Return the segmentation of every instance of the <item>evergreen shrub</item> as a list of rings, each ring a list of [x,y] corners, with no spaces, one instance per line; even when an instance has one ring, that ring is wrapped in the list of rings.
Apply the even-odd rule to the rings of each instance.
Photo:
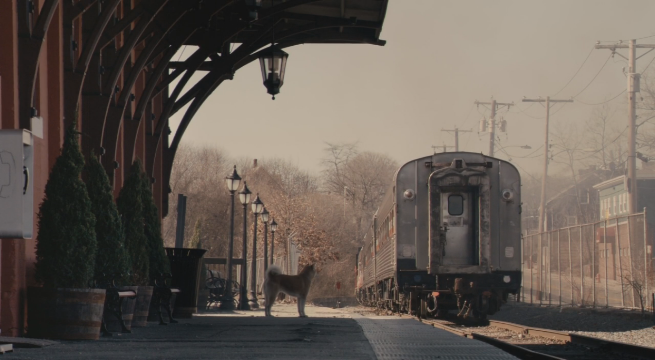
[[[131,262],[131,281],[132,285],[143,286],[149,285],[149,255],[147,239],[145,235],[143,209],[142,192],[141,165],[139,161],[135,161],[131,167],[129,173],[119,194],[117,201],[118,210],[122,217],[126,246]]]
[[[141,195],[143,208],[144,226],[145,235],[147,239],[149,258],[149,269],[150,279],[153,280],[163,273],[170,273],[170,264],[164,248],[161,230],[161,222],[157,206],[155,204],[152,192],[152,183],[146,173],[142,171],[141,176]],[[139,168],[141,169],[141,161],[137,160]]]
[[[46,185],[44,199],[39,208],[38,219],[38,232],[36,244],[36,278],[45,288],[88,288],[93,277],[97,247],[95,229],[95,219],[85,183],[80,178],[84,163],[84,158],[80,150],[74,123],[66,131],[62,150],[53,167]]]
[[[115,280],[118,285],[129,285],[130,262],[128,253],[126,249],[125,240],[121,218],[113,198],[113,192],[106,172],[97,157],[92,154],[86,167],[86,184],[96,222],[95,230],[98,247],[94,275],[95,280],[100,282],[110,278]]]

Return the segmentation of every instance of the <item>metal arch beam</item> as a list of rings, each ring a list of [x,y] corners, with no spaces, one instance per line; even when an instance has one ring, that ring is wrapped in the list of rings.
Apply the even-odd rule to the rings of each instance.
[[[121,0],[108,0],[103,4],[107,5],[100,13],[88,41],[84,44],[83,53],[84,57],[80,57],[77,63],[71,58],[65,61],[64,72],[64,114],[66,126],[71,124],[74,118],[79,105],[80,97],[88,66],[97,45],[99,37],[109,21],[110,18]],[[68,39],[72,39],[72,32],[73,26],[72,22],[74,18],[71,12],[75,9],[70,2],[66,1],[64,8],[64,18],[71,19],[70,22],[64,24],[64,54],[70,53],[70,43]]]
[[[229,62],[207,74],[201,81],[207,80],[203,85],[196,90],[196,95],[193,97],[194,101],[187,110],[176,132],[169,148],[164,150],[163,176],[163,180],[166,185],[169,182],[172,169],[172,165],[180,142],[188,125],[199,109],[209,96],[228,76],[225,72],[229,69],[234,72],[251,62],[257,59],[259,52],[242,57]],[[280,48],[284,48],[299,45],[306,42],[303,40],[292,40],[294,41],[281,42],[277,44]],[[378,44],[379,40],[375,39],[366,39],[360,38],[358,43],[363,43]],[[344,36],[339,36],[331,41],[340,41]],[[262,47],[254,44],[247,48]],[[353,43],[356,39],[353,36]],[[327,37],[325,40],[330,41]],[[223,73],[218,72],[223,70]]]
[[[345,19],[333,19],[333,21],[328,21],[328,18],[322,18],[320,24],[309,24],[294,28],[283,32],[279,35],[281,40],[297,35],[327,28],[374,28],[376,24],[371,22],[355,23]],[[197,96],[201,88],[207,86],[203,83],[204,77],[198,84],[185,93],[180,99],[176,101],[172,111],[167,115],[169,116],[174,114],[186,105]],[[350,37],[348,34],[342,34],[337,37],[340,39],[352,39],[352,42],[367,43],[378,45],[384,45],[384,42],[377,41],[374,43],[369,40],[371,39],[363,40],[363,37],[357,36]],[[250,48],[258,48],[268,43],[268,41],[263,41],[263,36],[259,36],[259,45],[254,45]],[[181,72],[185,69],[179,68],[175,72]],[[262,34],[268,33],[268,30],[263,30]],[[305,43],[305,40],[299,43]]]
[[[124,112],[130,92],[139,75],[151,57],[159,42],[166,36],[168,32],[175,28],[181,17],[190,12],[185,12],[181,13],[178,11],[173,13],[173,18],[166,22],[166,28],[162,30],[162,34],[150,39],[146,48],[141,54],[127,81],[124,83],[124,87],[115,107],[108,108],[107,112],[113,114],[113,116],[108,116],[105,122],[102,138],[103,147],[107,150],[107,156],[103,157],[103,163],[108,173],[112,174],[112,162],[116,154],[116,146]],[[135,116],[137,120],[125,124],[124,131],[124,159],[132,159],[140,120],[142,112]],[[188,22],[187,26],[191,29],[186,37],[182,36],[185,40],[198,29],[192,26],[200,21],[208,20],[211,16],[228,4],[224,2],[221,3],[214,3],[202,13],[197,12],[193,12],[191,16],[187,16]],[[151,12],[151,15],[146,15],[141,18],[141,22],[146,18],[152,18],[148,23],[148,29],[154,20],[158,12]],[[145,100],[142,92],[139,101]],[[133,33],[141,39],[143,32],[141,34]],[[176,46],[180,46],[184,40],[183,40]],[[141,42],[137,39],[135,44]],[[145,110],[145,102],[142,109]],[[197,17],[195,14],[201,14]],[[124,118],[131,117],[131,115]]]
[[[112,95],[116,86],[117,86],[120,75],[126,71],[125,66],[128,59],[148,25],[152,20],[168,2],[168,0],[161,1],[155,0],[144,1],[144,9],[151,9],[142,13],[136,26],[130,33],[112,66],[112,71],[103,90],[103,94],[96,95],[96,97],[101,97],[103,102],[104,111],[99,119],[100,123],[94,133],[91,141],[100,143],[106,152],[101,161],[107,172],[110,176],[110,180],[113,184],[113,173],[115,156],[118,144],[117,138],[125,109],[125,105],[132,89],[132,84],[127,84],[123,87],[120,98],[124,100],[122,104],[119,102],[112,107]],[[138,74],[142,69],[134,69]],[[145,65],[144,61],[141,66]],[[136,75],[134,80],[136,83]]]
[[[65,16],[64,14],[64,23],[70,23],[83,14],[92,6],[96,4],[99,0],[81,0],[74,4],[69,3],[70,11],[69,10]]]
[[[266,9],[262,9],[259,13],[259,20],[262,20],[284,11],[291,8],[319,1],[322,0],[288,0],[272,7]]]
[[[27,18],[24,18],[25,22],[23,25],[26,32],[21,34],[19,42],[19,57],[18,68],[20,81],[19,86],[19,124],[21,128],[27,129],[31,129],[31,125],[30,121],[35,89],[39,61],[45,42],[45,37],[55,12],[59,4],[59,0],[46,0],[41,9],[33,29]]]

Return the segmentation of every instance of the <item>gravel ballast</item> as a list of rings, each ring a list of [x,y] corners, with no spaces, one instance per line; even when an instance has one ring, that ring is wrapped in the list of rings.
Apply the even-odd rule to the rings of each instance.
[[[655,329],[652,314],[646,314],[645,318],[640,311],[609,308],[590,308],[542,306],[535,304],[510,302],[504,304],[500,311],[488,318],[495,320],[511,322],[527,326],[564,331],[597,338],[655,348]]]

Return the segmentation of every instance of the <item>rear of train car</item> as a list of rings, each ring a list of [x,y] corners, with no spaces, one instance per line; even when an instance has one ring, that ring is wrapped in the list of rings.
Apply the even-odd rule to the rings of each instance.
[[[497,312],[510,293],[518,293],[521,282],[521,221],[520,177],[518,170],[509,162],[475,153],[452,152],[435,154],[408,162],[398,170],[364,238],[364,244],[357,256],[357,272],[356,295],[360,302],[366,305],[422,315],[442,315],[452,310],[464,317],[473,316],[480,319]]]

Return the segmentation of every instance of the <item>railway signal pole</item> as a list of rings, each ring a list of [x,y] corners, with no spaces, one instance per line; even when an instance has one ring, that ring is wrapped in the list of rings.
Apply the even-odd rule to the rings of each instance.
[[[513,103],[500,103],[493,99],[491,102],[479,102],[476,100],[474,104],[478,106],[481,105],[491,105],[491,115],[489,121],[488,127],[489,137],[489,156],[494,156],[495,134],[495,130],[496,124],[495,120],[497,108],[501,106],[507,106],[508,109],[515,104]]]
[[[472,132],[472,130],[461,130],[457,128],[453,129],[455,130],[447,129],[441,129],[442,132],[453,132],[455,135],[455,151],[458,152],[459,152],[459,133],[462,132]]]
[[[636,48],[643,48],[651,49],[647,53],[655,49],[655,44],[643,44],[637,45],[635,40],[629,40],[628,45],[623,43],[608,45],[595,45],[595,49],[610,49],[612,53],[620,56],[627,60],[629,64],[627,76],[628,78],[627,88],[629,104],[628,109],[628,124],[629,128],[628,141],[628,194],[629,200],[628,209],[630,214],[634,214],[638,211],[637,206],[637,192],[636,159],[636,126],[635,122],[636,116],[636,93],[640,91],[640,74],[636,72],[636,60],[643,55],[636,57]],[[616,52],[616,49],[628,49],[628,58]]]
[[[544,159],[542,181],[540,201],[538,231],[540,233],[544,232],[545,212],[546,192],[547,173],[548,169],[549,145],[549,119],[551,103],[569,102],[573,102],[573,100],[560,100],[550,99],[550,97],[546,97],[546,99],[523,99],[522,102],[537,102],[541,103],[545,102],[546,115],[545,120],[545,126]]]

